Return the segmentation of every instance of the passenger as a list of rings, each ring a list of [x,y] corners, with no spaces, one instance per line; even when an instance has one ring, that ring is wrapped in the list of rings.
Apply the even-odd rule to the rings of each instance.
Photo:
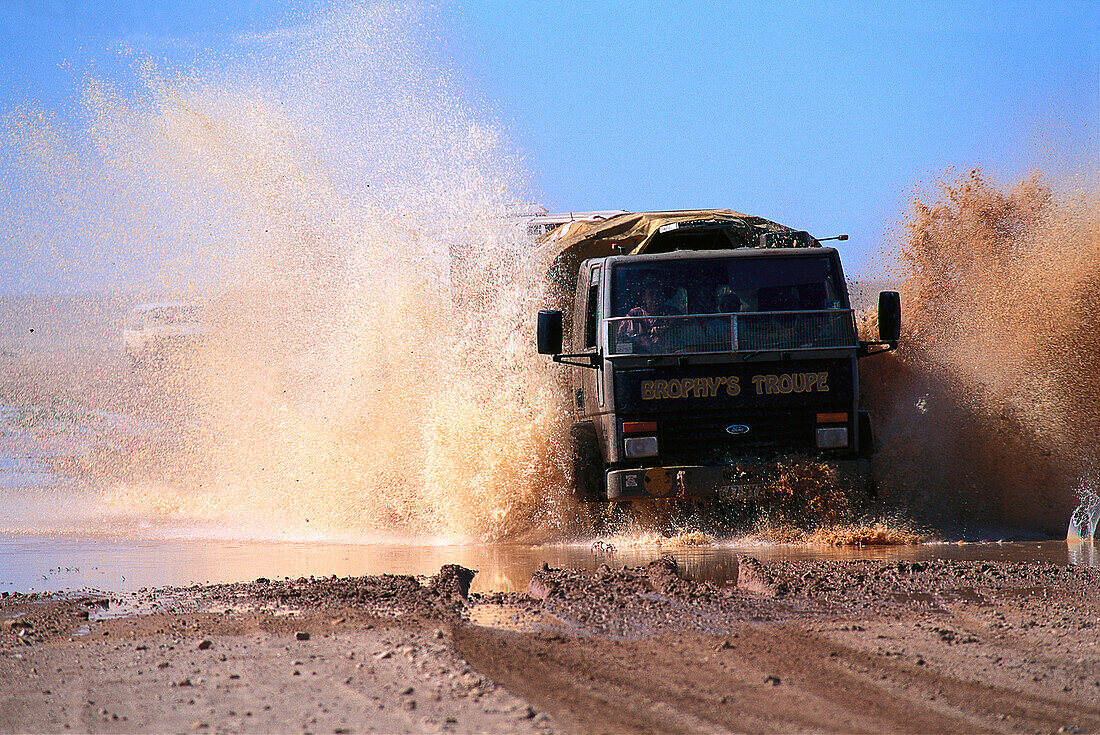
[[[687,288],[688,307],[687,314],[713,314],[716,310],[716,290],[713,284],[704,282],[692,283]]]
[[[732,291],[723,295],[719,302],[719,307],[718,311],[723,314],[736,313],[741,312],[743,304],[741,300],[737,294]]]
[[[715,352],[729,350],[730,334],[728,320],[711,316],[719,310],[716,302],[717,286],[713,281],[699,281],[687,286],[687,312],[692,318],[680,320],[679,337],[679,347],[687,351],[700,352]]]
[[[742,304],[736,293],[731,292],[722,295],[718,300],[717,313],[723,316],[715,316],[705,321],[704,328],[708,344],[716,345],[719,351],[734,350],[735,338],[734,317],[725,315],[741,312]]]
[[[665,327],[661,320],[649,318],[671,315],[665,303],[665,288],[654,278],[648,278],[643,282],[641,304],[629,310],[625,316],[638,318],[621,321],[618,333],[620,340],[630,340],[642,352],[655,352],[661,345],[661,340]]]

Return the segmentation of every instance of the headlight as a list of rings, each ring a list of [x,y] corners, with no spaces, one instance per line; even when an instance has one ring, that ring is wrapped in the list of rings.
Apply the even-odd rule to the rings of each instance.
[[[624,448],[626,457],[631,459],[657,456],[658,450],[658,446],[657,437],[630,437],[624,439]]]
[[[816,444],[818,449],[831,449],[844,448],[849,445],[848,431],[848,427],[835,427],[831,428],[818,428],[816,431]]]

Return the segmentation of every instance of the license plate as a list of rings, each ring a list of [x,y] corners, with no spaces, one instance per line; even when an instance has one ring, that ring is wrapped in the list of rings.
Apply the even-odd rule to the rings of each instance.
[[[764,487],[764,483],[748,483],[744,484],[734,484],[721,486],[717,489],[719,494],[728,496],[737,499],[755,499],[760,497],[763,493]]]

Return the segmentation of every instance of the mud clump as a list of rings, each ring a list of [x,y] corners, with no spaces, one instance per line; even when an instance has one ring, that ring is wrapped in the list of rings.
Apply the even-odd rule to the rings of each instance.
[[[506,594],[484,596],[478,604],[525,605],[528,613],[538,613],[565,624],[563,630],[582,630],[599,635],[632,638],[677,630],[719,632],[745,622],[894,614],[913,609],[940,611],[955,603],[989,604],[993,602],[1038,606],[1051,599],[1086,600],[1100,582],[1100,570],[1042,564],[987,562],[916,561],[892,563],[880,561],[781,561],[764,563],[748,555],[739,555],[736,585],[718,586],[685,578],[669,556],[640,567],[613,570],[603,564],[595,573],[545,567],[533,574],[526,595]]]
[[[457,600],[463,602],[467,602],[471,583],[477,572],[459,565],[449,564],[443,566],[438,575],[432,578],[429,591],[438,595],[443,599],[449,601]]]
[[[672,556],[664,556],[648,564],[645,568],[650,585],[657,591],[667,594],[675,594],[681,587],[684,580],[680,577],[677,563]]]
[[[531,576],[527,595],[496,595],[485,598],[484,603],[527,604],[528,610],[550,615],[568,624],[597,634],[625,638],[636,638],[671,629],[689,629],[701,631],[723,630],[733,620],[774,620],[797,612],[811,613],[816,603],[786,602],[740,593],[734,586],[721,587],[708,582],[699,582],[683,577],[673,557],[667,556],[643,566],[613,570],[604,564],[594,573],[545,567]]]
[[[214,608],[225,605],[262,610],[339,610],[350,608],[374,617],[387,618],[401,617],[427,621],[453,621],[458,619],[469,603],[469,586],[476,572],[457,565],[444,565],[437,575],[425,581],[411,575],[385,575],[338,578],[330,577],[263,581],[163,590],[154,593],[164,599],[185,596],[201,608]]]
[[[746,592],[766,595],[776,597],[781,597],[788,593],[790,588],[786,580],[777,575],[758,560],[751,556],[739,555],[737,559],[737,588]]]

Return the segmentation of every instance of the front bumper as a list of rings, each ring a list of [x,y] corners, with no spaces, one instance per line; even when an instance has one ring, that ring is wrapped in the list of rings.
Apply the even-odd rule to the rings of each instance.
[[[608,501],[660,498],[695,498],[719,495],[736,500],[752,500],[761,496],[767,486],[777,478],[777,464],[768,462],[753,462],[727,466],[675,466],[609,470],[606,477],[607,497]],[[847,460],[831,460],[826,463],[835,468],[841,481],[860,489],[869,489],[871,479],[870,464],[866,458]]]

